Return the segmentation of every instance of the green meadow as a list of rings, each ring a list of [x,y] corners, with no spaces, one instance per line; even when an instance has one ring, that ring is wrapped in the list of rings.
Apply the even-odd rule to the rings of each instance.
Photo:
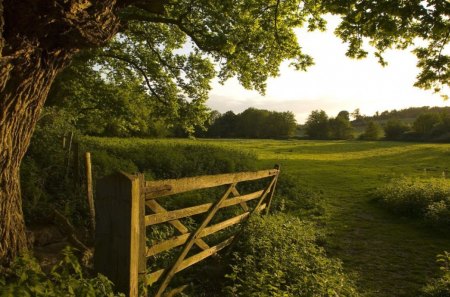
[[[388,142],[337,141],[259,140],[159,140],[163,143],[183,143],[229,147],[244,151],[249,151],[257,155],[259,168],[271,168],[275,164],[279,164],[283,173],[295,176],[302,187],[321,193],[325,210],[324,214],[316,218],[317,225],[325,231],[325,247],[329,255],[342,259],[346,272],[354,275],[360,292],[367,296],[415,296],[420,288],[437,273],[436,255],[450,249],[450,237],[447,232],[430,228],[420,221],[395,215],[373,201],[372,194],[375,189],[395,177],[404,176],[442,177],[449,173],[450,163],[450,145]]]
[[[359,290],[367,296],[415,296],[417,292],[429,278],[435,275],[438,269],[435,260],[436,255],[450,249],[450,237],[443,231],[433,230],[418,221],[394,215],[373,201],[372,194],[375,188],[387,182],[392,178],[403,175],[410,176],[442,176],[449,173],[450,163],[450,145],[384,142],[336,141],[268,141],[220,141],[221,144],[235,146],[255,152],[262,166],[269,167],[276,163],[281,165],[282,171],[295,175],[303,187],[321,192],[326,211],[324,215],[318,219],[318,224],[323,227],[326,233],[326,249],[330,255],[341,258],[348,273],[355,273]],[[211,142],[217,144],[216,140]]]
[[[209,154],[207,147],[212,146],[233,150],[235,158],[257,155],[256,168],[272,168],[276,163],[281,166],[281,180],[284,174],[295,180],[300,187],[319,194],[324,212],[315,216],[305,218],[314,221],[318,228],[324,235],[323,245],[329,255],[342,260],[345,272],[354,278],[360,292],[365,296],[417,296],[420,289],[433,277],[438,275],[439,267],[436,261],[436,256],[450,249],[450,238],[448,231],[430,227],[422,221],[401,216],[393,213],[376,202],[373,195],[376,188],[385,184],[394,178],[403,176],[447,178],[450,167],[450,144],[409,143],[401,142],[271,140],[202,140],[198,139],[158,140],[107,138],[86,138],[83,142],[89,147],[105,148],[114,151],[141,150],[148,146],[149,153],[172,158],[169,152],[175,147],[186,147],[184,153],[205,154],[202,163],[215,164],[204,160],[217,158]],[[239,171],[240,169],[229,164],[223,169],[219,169],[221,164],[216,163],[217,170],[228,170]],[[180,170],[177,166],[174,170],[178,174]],[[170,168],[161,168],[162,172]]]

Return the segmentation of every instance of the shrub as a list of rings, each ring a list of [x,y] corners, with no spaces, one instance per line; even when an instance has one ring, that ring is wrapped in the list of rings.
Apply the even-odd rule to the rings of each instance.
[[[43,272],[35,259],[29,255],[25,255],[16,259],[9,272],[0,274],[0,297],[26,296],[47,297],[72,296],[74,297],[81,296],[106,296],[110,297],[117,296],[125,296],[122,294],[115,294],[113,291],[113,284],[104,276],[100,274],[93,278],[86,278],[79,263],[74,255],[72,250],[67,247],[63,252],[63,259],[56,265],[52,268],[51,272],[47,274]]]
[[[435,225],[444,225],[450,223],[450,183],[445,178],[432,178],[422,179],[406,177],[402,177],[391,181],[391,182],[377,189],[375,195],[379,199],[389,208],[398,213],[414,217],[420,217],[424,218],[429,222]]]
[[[225,289],[227,296],[340,296],[359,296],[354,287],[353,283],[344,273],[340,262],[335,259],[327,258],[323,249],[316,244],[317,236],[313,224],[301,221],[293,216],[279,214],[273,216],[259,217],[255,216],[248,223],[237,241],[231,260],[231,267],[232,271],[227,277],[231,282]]]
[[[437,256],[437,262],[440,263],[441,277],[434,279],[425,286],[422,291],[423,293],[422,297],[450,297],[450,253],[444,251],[444,254]]]

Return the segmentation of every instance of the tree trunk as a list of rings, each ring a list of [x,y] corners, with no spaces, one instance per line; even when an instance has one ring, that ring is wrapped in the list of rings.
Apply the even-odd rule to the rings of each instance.
[[[0,265],[7,265],[19,254],[27,248],[27,244],[20,189],[20,164],[29,145],[32,134],[52,83],[56,75],[70,60],[74,53],[81,49],[102,45],[113,37],[118,30],[119,24],[115,11],[117,0],[76,0],[72,1],[42,0],[0,0]]]
[[[21,161],[28,147],[36,123],[48,93],[50,87],[59,69],[63,67],[72,55],[62,50],[47,54],[40,49],[30,47],[25,55],[21,55],[12,59],[3,65],[0,80],[2,87],[0,91],[0,213],[0,264],[9,263],[19,252],[26,249],[25,227],[22,209],[19,174]]]

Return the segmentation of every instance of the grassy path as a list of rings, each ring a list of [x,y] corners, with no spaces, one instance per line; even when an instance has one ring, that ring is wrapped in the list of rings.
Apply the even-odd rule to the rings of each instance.
[[[234,141],[233,145],[256,151],[263,165],[268,167],[280,162],[283,172],[296,175],[303,186],[322,191],[326,206],[326,213],[321,222],[324,226],[328,236],[326,248],[330,254],[343,260],[347,272],[356,273],[360,290],[367,296],[416,296],[419,288],[438,271],[435,261],[435,255],[445,250],[450,250],[450,236],[442,232],[434,231],[413,220],[395,216],[371,201],[370,193],[379,185],[398,175],[426,175],[440,176],[444,172],[449,173],[450,163],[450,145],[379,142],[283,141]]]

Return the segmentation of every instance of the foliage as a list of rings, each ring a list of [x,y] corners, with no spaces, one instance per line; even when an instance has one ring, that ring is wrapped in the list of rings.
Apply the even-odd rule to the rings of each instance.
[[[336,118],[329,118],[325,111],[321,110],[313,110],[309,116],[304,126],[306,133],[309,139],[326,139],[347,140],[353,138],[353,130],[352,126],[350,122],[350,113],[344,110],[339,112]]]
[[[71,65],[58,76],[50,91],[46,105],[69,112],[74,120],[74,125],[84,134],[118,136],[145,135],[150,134],[150,116],[156,112],[155,105],[144,91],[143,87],[138,79],[126,75],[106,80],[100,71],[94,70],[96,66],[95,61],[91,61],[87,55],[79,55]]]
[[[239,138],[287,138],[294,135],[297,126],[295,118],[292,112],[279,112],[249,108],[241,113],[236,115],[231,111],[227,112],[222,116],[218,116],[208,129],[206,136],[216,138],[228,138],[232,137]]]
[[[345,140],[354,138],[353,137],[353,129],[351,125],[349,117],[349,113],[346,111],[341,111],[334,119],[332,118],[329,119],[330,134],[330,138],[333,139]]]
[[[393,180],[384,186],[378,188],[375,195],[385,205],[390,209],[396,212],[406,215],[424,218],[428,222],[434,225],[450,225],[450,185],[446,179],[442,178],[433,178],[423,179],[403,177]]]
[[[406,124],[397,119],[390,119],[383,128],[384,130],[385,138],[388,140],[397,140],[401,139],[402,135],[410,129]]]
[[[440,120],[440,116],[438,114],[434,113],[426,113],[419,115],[413,124],[413,128],[415,132],[422,136],[429,136],[431,133],[434,127],[438,124]]]
[[[245,227],[234,248],[231,267],[232,271],[228,276],[230,283],[227,289],[227,296],[359,296],[354,287],[353,283],[344,273],[340,262],[335,259],[327,258],[323,249],[316,244],[317,238],[314,226],[291,216],[279,214],[274,216],[260,217],[252,217]]]
[[[307,122],[306,120],[305,126],[306,134],[312,139],[328,139],[330,131],[329,130],[329,125],[328,116],[325,111],[321,110],[313,110],[308,117]]]
[[[449,43],[448,32],[450,32],[449,9],[450,4],[446,1],[385,1],[381,3],[377,2],[352,0],[348,1],[334,0],[326,0],[322,2],[331,13],[342,15],[342,21],[336,30],[336,34],[344,41],[349,43],[347,55],[354,58],[361,58],[366,57],[368,53],[365,49],[365,38],[376,50],[375,55],[383,66],[387,63],[383,58],[383,53],[390,48],[405,49],[415,44],[417,38],[426,41],[416,46],[413,51],[418,59],[418,66],[421,70],[414,85],[426,89],[431,89],[438,93],[444,88],[449,86],[450,78],[449,57],[448,52],[444,51]],[[444,93],[444,98],[448,98]]]
[[[61,261],[52,268],[49,274],[44,273],[35,259],[31,255],[26,255],[16,258],[9,272],[0,274],[0,297],[26,296],[47,297],[71,296],[75,297],[80,296],[106,296],[110,297],[117,296],[125,296],[122,294],[115,294],[113,291],[113,284],[104,276],[100,274],[92,278],[87,278],[82,269],[77,259],[73,254],[73,250],[68,247],[63,250],[63,257]]]
[[[83,193],[82,189],[77,187],[72,174],[73,161],[69,158],[68,149],[69,145],[73,149],[74,142],[77,137],[78,133],[75,127],[75,119],[70,113],[65,110],[56,108],[48,108],[42,114],[21,167],[21,185],[25,218],[28,223],[33,223],[47,221],[51,218],[51,212],[48,211],[49,205],[59,209],[66,215],[70,216],[78,222],[84,221],[82,218],[85,211],[84,199],[80,197]],[[62,146],[62,139],[66,135],[66,150]]]
[[[93,165],[96,169],[96,176],[101,177],[110,173],[114,170],[124,170],[136,168],[137,171],[146,173],[148,176],[161,179],[164,178],[176,178],[207,174],[224,173],[248,170],[252,170],[256,167],[254,154],[247,151],[241,151],[228,147],[222,147],[189,141],[181,143],[169,140],[163,141],[156,141],[141,139],[99,138],[93,137],[85,137],[80,141],[85,149],[91,151],[92,155]],[[100,155],[108,156],[106,160],[115,158],[116,162],[97,162],[96,157],[98,151]]]
[[[372,121],[368,123],[366,129],[363,134],[361,134],[359,138],[362,140],[377,140],[381,138],[382,133],[382,129],[380,125],[377,123]]]
[[[444,253],[437,255],[437,261],[440,265],[440,277],[432,280],[422,289],[423,293],[421,297],[446,297],[450,296],[450,253],[444,251]]]
[[[289,213],[289,214],[304,218],[308,216],[318,216],[323,215],[325,211],[322,198],[319,192],[313,191],[302,186],[298,178],[288,173],[282,172],[277,182],[275,194],[273,200],[272,211],[278,212]]]
[[[450,107],[439,107],[437,106],[433,107],[425,106],[420,107],[411,107],[399,110],[394,109],[392,110],[386,110],[380,113],[376,114],[372,116],[362,116],[361,120],[370,121],[370,120],[377,121],[381,121],[398,120],[405,121],[415,119],[420,115],[426,113],[438,113],[436,114],[445,113],[450,113]]]

